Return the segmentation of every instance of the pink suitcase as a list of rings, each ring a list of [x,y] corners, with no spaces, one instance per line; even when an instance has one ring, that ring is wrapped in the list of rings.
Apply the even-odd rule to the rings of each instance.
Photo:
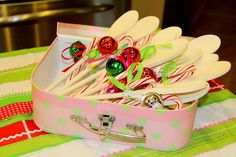
[[[99,101],[82,99],[78,99],[56,95],[43,91],[67,65],[61,62],[60,54],[63,49],[78,39],[87,45],[91,41],[93,36],[105,36],[106,28],[90,26],[58,23],[58,29],[56,38],[48,50],[45,56],[33,73],[32,78],[34,113],[34,122],[42,129],[52,133],[79,137],[89,139],[109,141],[131,145],[169,151],[181,148],[188,143],[191,137],[198,101],[197,100],[187,107],[180,110],[172,110],[156,109],[135,106],[115,104]]]

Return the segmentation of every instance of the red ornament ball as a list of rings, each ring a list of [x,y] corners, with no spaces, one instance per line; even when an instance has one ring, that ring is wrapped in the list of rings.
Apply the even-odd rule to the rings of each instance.
[[[150,77],[154,79],[155,80],[157,80],[157,77],[154,71],[150,68],[144,67],[143,72],[141,76],[141,78]]]
[[[120,55],[124,57],[122,58],[124,58],[126,62],[126,66],[128,67],[129,66],[133,63],[135,62],[139,62],[141,59],[141,55],[138,49],[133,47],[128,47],[124,49],[125,50],[120,51]]]
[[[104,55],[107,54],[111,54],[115,51],[117,50],[118,46],[117,42],[111,37],[109,36],[104,36],[106,37],[102,37],[99,41],[97,46],[99,51]]]

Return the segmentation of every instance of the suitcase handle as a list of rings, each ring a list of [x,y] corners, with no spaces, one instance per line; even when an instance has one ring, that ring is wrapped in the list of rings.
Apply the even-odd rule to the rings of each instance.
[[[103,141],[107,138],[120,141],[135,143],[145,143],[146,141],[146,136],[144,132],[143,131],[143,127],[135,124],[126,124],[126,129],[132,132],[132,134],[128,134],[114,131],[111,130],[114,122],[115,121],[115,117],[111,115],[103,114],[99,114],[98,118],[100,121],[100,126],[96,126],[90,122],[88,122],[87,118],[82,116],[77,116],[73,114],[70,116],[71,120],[79,124],[88,130],[100,136],[101,141]]]

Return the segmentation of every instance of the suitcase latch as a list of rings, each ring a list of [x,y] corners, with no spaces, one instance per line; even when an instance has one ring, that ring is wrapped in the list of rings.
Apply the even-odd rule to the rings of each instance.
[[[115,116],[106,114],[100,114],[99,113],[98,118],[100,121],[100,125],[98,126],[95,125],[90,122],[88,122],[87,118],[82,116],[77,116],[72,114],[71,116],[71,120],[72,120],[79,124],[88,130],[100,136],[101,141],[103,141],[107,138],[115,140],[123,141],[128,142],[133,142],[145,143],[146,141],[146,136],[143,131],[143,127],[135,124],[126,124],[126,129],[131,133],[124,133],[118,132],[111,130],[116,119]]]
[[[105,114],[100,114],[98,118],[99,118],[100,122],[100,129],[109,130],[112,128],[113,124],[114,120],[115,122],[115,117],[111,115]]]

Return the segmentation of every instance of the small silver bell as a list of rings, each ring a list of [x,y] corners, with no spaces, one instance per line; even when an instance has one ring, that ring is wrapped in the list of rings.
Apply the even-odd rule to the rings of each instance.
[[[158,109],[163,108],[163,101],[160,95],[160,94],[153,92],[152,92],[145,94],[142,98],[141,103],[142,101],[142,106],[146,106],[150,108],[154,108]]]

